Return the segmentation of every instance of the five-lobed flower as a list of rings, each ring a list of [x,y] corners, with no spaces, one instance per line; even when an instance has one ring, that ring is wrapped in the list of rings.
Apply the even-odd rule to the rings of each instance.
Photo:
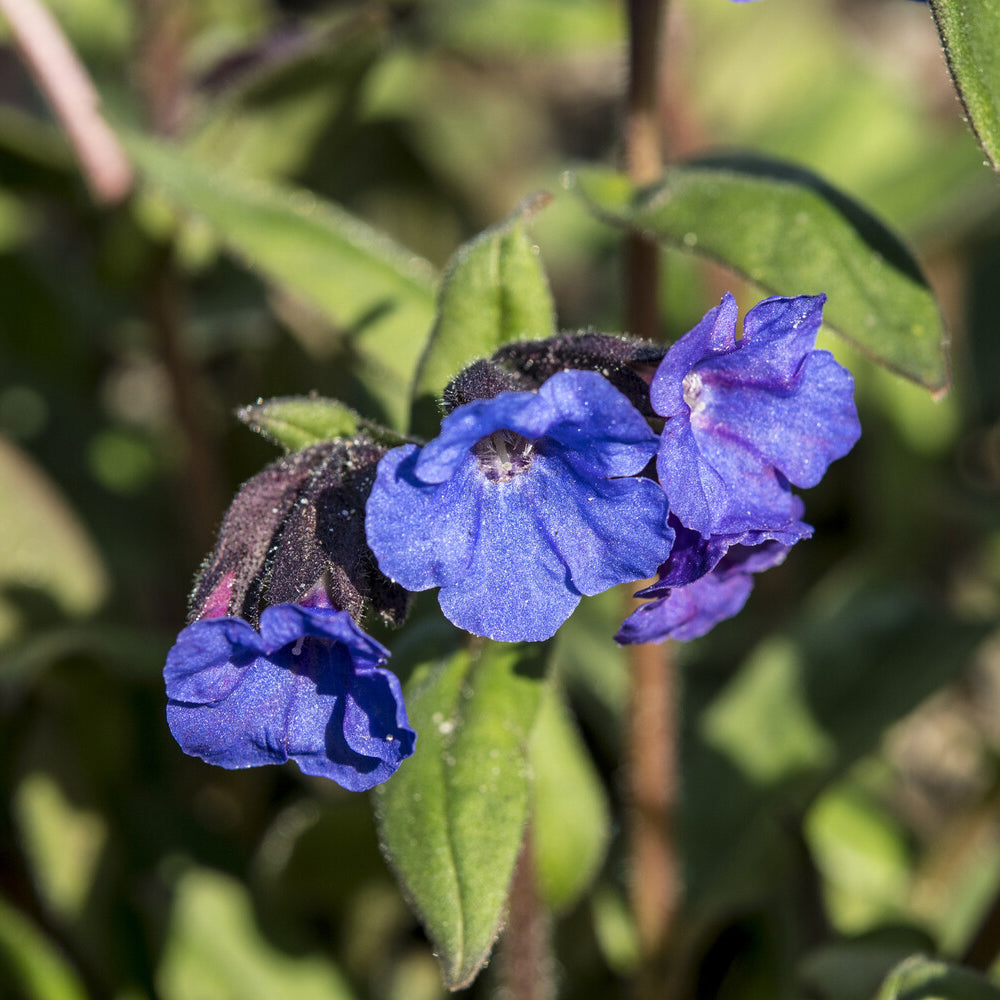
[[[658,441],[648,424],[623,394],[596,372],[571,370],[552,375],[534,392],[507,392],[463,404],[443,419],[440,435],[422,449],[412,444],[392,450],[382,459],[367,507],[367,538],[382,571],[412,592],[439,586],[439,603],[447,619],[471,633],[503,641],[535,641],[550,638],[582,599],[615,585],[649,576],[667,556],[674,532],[667,526],[667,499],[654,481],[640,475],[655,453]]]

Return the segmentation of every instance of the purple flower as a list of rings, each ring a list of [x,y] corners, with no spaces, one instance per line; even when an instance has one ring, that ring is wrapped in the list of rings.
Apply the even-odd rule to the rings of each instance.
[[[740,536],[747,532],[801,532],[805,530],[789,484],[807,488],[819,482],[831,461],[846,454],[860,436],[851,375],[828,352],[813,349],[826,297],[768,298],[746,314],[742,340],[735,340],[737,305],[727,292],[719,306],[709,311],[699,324],[670,348],[653,377],[650,392],[653,409],[666,419],[657,456],[657,473],[679,522],[705,536]]]
[[[388,651],[358,628],[347,613],[327,607],[284,604],[267,607],[260,616],[260,631],[236,617],[204,618],[184,628],[169,653],[164,671],[168,699],[167,718],[171,731],[184,752],[230,769],[295,761],[305,774],[328,777],[349,790],[363,791],[387,779],[414,749],[415,734],[409,727],[397,677],[382,667]]]
[[[718,536],[706,538],[677,524],[677,538],[668,560],[660,568],[657,583],[637,592],[635,596],[654,598],[634,611],[626,620],[614,638],[620,644],[658,642],[669,638],[685,641],[703,636],[719,622],[735,615],[743,608],[753,588],[753,575],[782,563],[791,546],[802,534],[770,538],[749,534],[738,540]]]
[[[504,641],[536,641],[551,637],[585,594],[595,594],[617,584],[650,576],[668,553],[674,532],[666,524],[667,499],[654,481],[639,476],[656,451],[656,436],[628,400],[603,377],[590,371],[563,371],[546,380],[537,392],[509,392],[465,403],[443,419],[440,436],[421,449],[412,444],[392,450],[382,459],[366,512],[367,537],[383,572],[412,592],[440,586],[439,601],[446,618],[469,632]]]

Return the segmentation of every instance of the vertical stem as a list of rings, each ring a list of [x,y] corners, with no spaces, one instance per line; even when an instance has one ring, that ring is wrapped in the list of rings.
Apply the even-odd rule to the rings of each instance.
[[[183,344],[185,278],[176,261],[174,244],[166,243],[154,254],[147,277],[146,296],[147,314],[172,391],[174,414],[185,443],[183,501],[178,504],[181,532],[195,554],[208,548],[222,510],[224,498],[215,446],[205,420],[205,406],[199,390],[199,374]],[[186,0],[133,0],[137,29],[134,71],[148,126],[157,136],[170,137],[179,132],[186,90],[183,62],[189,10]]]
[[[554,1000],[553,968],[550,919],[539,899],[531,848],[530,826],[525,833],[520,855],[512,881],[508,905],[507,926],[503,937],[501,959],[502,997],[506,1000]]]
[[[627,814],[631,904],[638,932],[640,952],[637,995],[642,1000],[664,1000],[667,947],[678,904],[680,879],[674,832],[677,780],[676,665],[667,646],[630,646],[631,688],[626,746]],[[638,186],[656,181],[662,169],[660,114],[661,41],[666,7],[665,0],[628,0],[630,58],[624,154],[629,175]],[[628,235],[625,250],[626,320],[629,334],[653,340],[660,339],[659,252],[656,244],[639,233]]]

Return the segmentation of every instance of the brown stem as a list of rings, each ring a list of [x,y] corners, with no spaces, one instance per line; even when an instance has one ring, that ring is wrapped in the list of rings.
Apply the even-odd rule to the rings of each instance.
[[[224,506],[224,492],[219,474],[216,449],[205,418],[205,404],[199,389],[199,372],[185,348],[183,339],[186,281],[177,263],[174,244],[166,243],[158,247],[150,265],[147,282],[147,312],[171,388],[175,418],[184,440],[183,497],[178,509],[181,530],[195,554],[208,548]],[[183,59],[189,9],[186,0],[132,0],[136,15],[135,72],[148,125],[154,134],[169,138],[179,130],[186,88]]]
[[[638,997],[662,1000],[667,948],[676,915],[680,885],[679,864],[676,851],[674,822],[678,783],[676,706],[677,673],[670,646],[640,645],[631,647],[632,686],[626,756],[629,803],[628,813],[631,905],[637,928],[641,962],[638,979]]]
[[[58,24],[40,0],[0,0],[0,10],[9,22],[15,44],[22,58],[64,129],[79,163],[82,175],[95,200],[102,204],[114,204],[126,197],[134,183],[132,168],[115,135],[99,113],[100,98],[88,74]]]
[[[531,827],[525,833],[520,855],[512,881],[508,905],[508,918],[502,944],[501,961],[502,995],[507,1000],[554,1000],[554,990],[550,919],[539,898],[531,848]]]
[[[630,647],[631,687],[626,746],[627,815],[631,905],[637,928],[641,959],[636,983],[639,1000],[664,1000],[667,948],[678,905],[680,881],[674,827],[677,776],[676,669],[669,647],[642,645]],[[660,121],[661,40],[666,8],[665,0],[628,0],[630,59],[625,138],[625,159],[630,178],[637,186],[651,183],[659,177],[663,164]],[[629,333],[652,340],[660,339],[659,246],[639,233],[628,234],[625,250],[626,320]]]
[[[204,405],[197,390],[198,382],[197,372],[184,349],[182,340],[184,283],[175,263],[172,246],[166,245],[160,248],[150,268],[147,298],[149,319],[155,335],[158,351],[165,367],[172,391],[174,412],[185,443],[183,498],[178,506],[182,529],[193,554],[197,555],[208,549],[224,505],[216,452],[204,421]]]

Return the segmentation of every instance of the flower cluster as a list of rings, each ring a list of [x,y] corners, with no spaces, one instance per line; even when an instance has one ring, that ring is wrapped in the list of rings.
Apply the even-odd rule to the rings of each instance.
[[[165,668],[171,729],[185,751],[227,768],[295,759],[305,773],[326,775],[351,790],[367,788],[389,776],[414,747],[397,680],[383,665],[389,653],[358,626],[370,610],[395,625],[405,616],[408,593],[437,587],[440,609],[453,624],[471,633],[500,641],[537,641],[552,637],[581,600],[616,585],[657,577],[636,596],[649,599],[621,625],[619,643],[693,639],[739,611],[749,596],[755,574],[781,563],[793,545],[812,534],[793,488],[816,485],[832,461],[848,452],[860,434],[850,374],[827,352],[815,349],[824,297],[771,298],[750,309],[738,340],[736,302],[729,294],[670,349],[601,334],[567,335],[508,345],[458,374],[443,394],[446,412],[435,440],[386,449],[362,438],[319,445],[283,459],[248,482],[236,497],[194,592],[191,623],[180,635]]]

